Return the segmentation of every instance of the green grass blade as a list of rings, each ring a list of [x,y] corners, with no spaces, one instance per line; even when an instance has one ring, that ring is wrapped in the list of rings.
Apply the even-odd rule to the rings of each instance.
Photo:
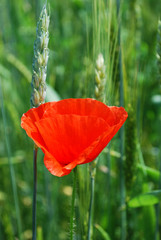
[[[142,207],[145,206],[149,206],[159,203],[161,199],[161,190],[156,190],[143,194],[139,195],[133,198],[128,202],[128,206],[132,208]]]
[[[108,234],[100,225],[96,224],[95,225],[96,229],[99,231],[104,240],[111,240],[110,236]]]
[[[8,161],[10,170],[11,180],[12,187],[14,199],[14,201],[16,212],[17,223],[19,239],[22,240],[22,228],[20,214],[20,209],[19,204],[17,191],[16,180],[15,173],[11,158],[11,151],[10,144],[7,132],[7,128],[6,126],[7,122],[4,107],[3,100],[2,87],[1,82],[1,78],[0,81],[0,99],[1,105],[2,115],[4,130],[5,140],[7,152],[8,157]]]

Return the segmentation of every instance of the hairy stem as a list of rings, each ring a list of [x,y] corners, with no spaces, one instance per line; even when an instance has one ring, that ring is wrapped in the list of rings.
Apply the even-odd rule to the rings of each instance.
[[[36,201],[37,185],[37,153],[38,149],[36,145],[34,146],[33,161],[33,177],[34,177],[33,181],[34,179],[33,184],[33,213],[32,228],[33,235],[32,240],[36,240]]]
[[[74,238],[74,212],[75,200],[76,190],[77,174],[77,167],[75,167],[73,171],[74,175],[73,180],[73,185],[72,200],[71,211],[70,226],[70,240],[73,240]]]
[[[96,169],[95,167],[91,169],[90,174],[90,195],[91,193],[90,198],[89,212],[88,225],[88,238],[86,239],[90,240],[92,239],[93,231],[93,207],[94,203],[93,205],[94,201],[94,193],[95,177]]]

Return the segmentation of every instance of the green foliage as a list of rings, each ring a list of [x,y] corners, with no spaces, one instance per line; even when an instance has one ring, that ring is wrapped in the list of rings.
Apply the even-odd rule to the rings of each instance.
[[[125,158],[124,168],[125,174],[124,172],[125,178],[125,182],[127,194],[128,195],[132,189],[133,184],[136,173],[136,140],[137,142],[136,135],[136,116],[134,113],[134,107],[130,106],[132,105],[130,103],[127,108],[128,116],[128,118],[126,122],[125,131],[125,152],[126,160]]]
[[[104,230],[100,225],[96,224],[95,226],[102,236],[104,240],[111,240],[111,239],[108,234],[108,233],[104,231]]]
[[[146,193],[142,194],[133,198],[128,202],[128,206],[132,208],[140,207],[145,206],[150,206],[160,202],[161,198],[161,190],[155,190],[157,191],[153,191]]]
[[[110,0],[70,0],[52,1],[48,0],[50,12],[49,41],[49,57],[47,73],[47,94],[46,101],[55,101],[66,98],[75,97],[94,97],[95,79],[95,64],[98,54],[102,53],[105,61],[105,81],[104,96],[108,104],[119,105],[119,52],[121,48],[125,107],[129,114],[129,118],[125,127],[125,150],[123,159],[125,168],[123,175],[125,182],[127,207],[120,204],[120,170],[119,166],[120,152],[120,144],[119,133],[112,141],[109,148],[104,150],[99,158],[96,178],[95,191],[94,224],[94,239],[104,239],[121,240],[121,228],[120,217],[122,212],[128,207],[130,229],[132,230],[131,240],[151,240],[161,236],[161,230],[156,227],[161,221],[161,209],[155,207],[156,203],[160,204],[161,193],[160,188],[160,145],[161,141],[160,132],[161,128],[160,88],[158,79],[160,68],[157,64],[156,53],[160,54],[159,49],[160,43],[158,21],[161,10],[160,0],[153,1],[149,0],[122,1],[120,14],[121,38],[120,48],[118,43],[118,21],[116,11],[116,1]],[[1,24],[0,35],[0,80],[4,106],[0,102],[0,235],[0,239],[14,239],[19,237],[15,204],[12,188],[14,182],[17,191],[18,199],[17,204],[20,210],[23,240],[31,239],[32,194],[33,182],[33,167],[32,158],[33,144],[20,127],[20,121],[22,114],[30,108],[32,70],[33,48],[36,37],[36,27],[39,14],[43,5],[43,1],[0,0],[0,20]],[[37,230],[37,240],[68,239],[69,231],[70,208],[72,179],[71,175],[60,178],[53,177],[45,168],[43,162],[43,154],[39,150],[38,157]],[[88,166],[81,166],[78,170],[78,179],[76,207],[76,228],[75,232],[78,239],[86,239],[89,199],[89,178]],[[11,166],[15,173],[15,184],[9,169]],[[10,145],[10,157],[7,152],[6,136]],[[5,125],[2,113],[5,109],[6,120]]]
[[[137,166],[140,171],[144,174],[146,174],[148,180],[154,182],[156,184],[158,184],[160,180],[161,176],[161,175],[160,171],[157,170],[150,167],[144,166],[140,164],[137,165]]]

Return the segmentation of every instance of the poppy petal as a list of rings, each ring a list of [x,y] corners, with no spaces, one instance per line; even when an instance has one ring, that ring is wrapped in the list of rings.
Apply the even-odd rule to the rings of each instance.
[[[113,107],[113,111],[116,115],[116,113],[120,114],[120,118],[119,119],[117,115],[114,116],[116,117],[115,119],[116,125],[112,126],[109,130],[103,133],[101,137],[100,135],[100,141],[98,141],[98,143],[88,156],[87,160],[85,163],[90,161],[94,160],[107,145],[115,135],[122,126],[126,120],[127,116],[127,114],[125,110],[123,108]],[[89,157],[90,160],[88,160]]]
[[[70,170],[65,169],[53,156],[47,153],[46,153],[44,157],[44,163],[46,167],[50,172],[52,174],[59,177],[66,175],[70,173],[72,169]]]
[[[112,112],[114,117],[113,119],[114,123],[113,121],[112,125],[118,124],[122,126],[123,124],[126,120],[128,116],[128,115],[124,108],[122,107],[111,106],[109,107],[111,111]]]
[[[54,116],[56,114],[63,114],[61,115],[70,114],[68,115],[73,114],[81,116],[96,116],[100,118],[102,118],[106,121],[110,123],[113,123],[114,116],[110,108],[111,107],[106,106],[105,104],[94,99],[89,98],[83,99],[74,99],[70,98],[72,99],[66,99],[56,102],[51,103],[51,108],[48,108],[44,114],[43,118],[50,118]]]
[[[73,168],[78,164],[84,164],[93,161],[101,152],[108,144],[118,131],[122,126],[126,120],[127,116],[128,116],[126,111],[121,107],[110,107],[114,114],[115,118],[116,125],[115,125],[112,127],[107,128],[105,132],[97,139],[86,149],[83,152],[78,158],[78,159],[72,162],[66,166],[64,167],[69,170]]]
[[[23,115],[21,119],[21,126],[26,132],[29,137],[32,138],[37,146],[43,149],[46,149],[46,146],[35,124],[35,122],[40,120],[42,117],[47,108],[49,108],[51,104],[50,103],[48,104],[43,104],[38,107],[40,108],[33,108],[28,111],[24,114]]]
[[[106,134],[104,133],[100,136],[89,146],[79,155],[79,157],[72,162],[68,164],[68,165],[63,168],[65,168],[69,170],[74,168],[76,165],[88,163],[94,160],[103,149],[108,143],[109,142],[107,138],[105,138],[105,136],[107,133],[108,131],[108,135],[112,130],[113,129],[109,127],[107,132],[106,130]],[[102,141],[104,140],[105,145],[102,145]]]
[[[35,124],[32,120],[32,119],[28,117],[24,114],[23,115],[21,119],[21,126],[24,130],[25,129],[26,132],[29,137],[34,140],[35,144],[39,147],[43,149],[44,149],[45,143],[42,138]]]
[[[66,165],[74,160],[89,146],[106,130],[110,127],[107,124],[103,119],[94,117],[94,116],[89,117],[73,115],[57,115],[53,118],[49,118],[43,119],[35,123],[40,132],[42,137],[44,141],[48,147],[48,150],[54,158],[58,160],[60,164]]]
[[[90,162],[95,159],[98,155],[109,142],[121,127],[128,116],[126,111],[121,107],[109,107],[99,101],[92,99],[67,99],[56,102],[51,102],[43,104],[36,108],[30,109],[27,113],[23,114],[21,121],[21,125],[26,131],[29,137],[33,139],[37,146],[41,148],[45,154],[44,161],[46,167],[51,173],[57,176],[63,176],[69,174],[70,172],[76,165]]]

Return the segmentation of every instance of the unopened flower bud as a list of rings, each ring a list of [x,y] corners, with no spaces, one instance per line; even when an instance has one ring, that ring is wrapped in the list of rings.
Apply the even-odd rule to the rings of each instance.
[[[40,36],[40,45],[41,49],[47,48],[48,46],[49,39],[46,33],[45,32],[41,35],[43,36]]]
[[[44,17],[42,19],[42,28],[46,31],[48,31],[49,23],[49,16],[47,14],[46,7],[44,10]]]
[[[39,65],[42,65],[43,61],[43,56],[39,53],[41,52],[38,52],[37,61]]]
[[[156,56],[157,60],[160,60],[160,57],[158,53],[156,53]]]
[[[48,61],[48,49],[44,49],[43,53],[42,57],[43,55],[43,63],[46,67],[46,65]]]
[[[41,85],[39,88],[39,96],[40,98],[39,100],[42,104],[45,100],[46,92],[46,86],[44,85],[45,86]]]
[[[95,93],[96,99],[99,95],[99,90],[97,86],[95,86]]]
[[[32,103],[35,107],[39,106],[40,102],[40,99],[38,91],[37,91],[35,88],[31,99]]]
[[[95,70],[96,75],[95,78],[97,84],[100,84],[101,81],[100,76],[97,70]]]
[[[104,95],[105,79],[105,68],[103,55],[100,53],[98,56],[97,60],[96,61],[95,78],[95,84],[96,82],[95,89],[95,95],[96,99],[103,102],[104,100]]]
[[[33,72],[32,81],[35,88],[38,88],[39,86],[39,82],[40,84],[39,79],[39,78],[36,72],[34,70]]]
[[[96,61],[96,65],[99,71],[100,70],[101,70],[104,65],[104,59],[102,54],[100,53],[98,56],[98,57]]]
[[[41,81],[42,84],[45,84],[46,78],[46,73],[47,72],[43,71],[43,69],[40,69],[39,72],[39,74]]]

